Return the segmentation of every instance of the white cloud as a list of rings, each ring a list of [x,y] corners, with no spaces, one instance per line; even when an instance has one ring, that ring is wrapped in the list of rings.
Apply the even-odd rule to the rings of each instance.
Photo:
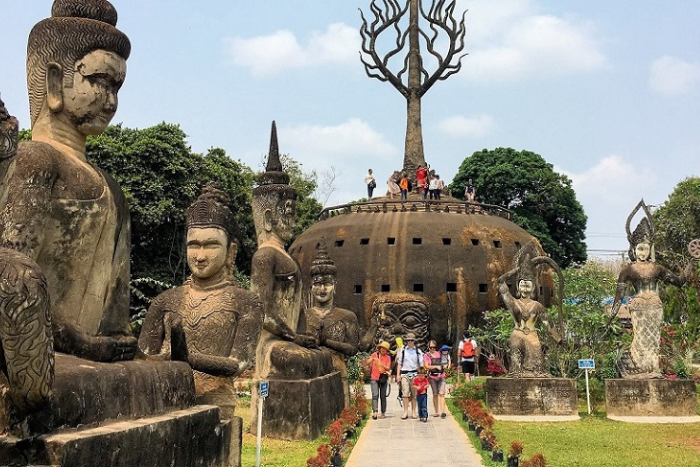
[[[236,37],[224,39],[225,53],[232,58],[234,64],[249,69],[253,75],[258,76],[272,75],[286,70],[319,66],[330,63],[339,64],[351,64],[356,65],[359,46],[359,35],[356,29],[342,23],[333,23],[323,32],[313,32],[305,44],[302,44],[292,31],[280,30],[268,35],[246,38]]]
[[[438,125],[439,130],[444,133],[454,137],[481,137],[490,133],[496,126],[493,117],[483,114],[475,117],[468,117],[457,115],[443,119]]]
[[[463,65],[470,71],[461,74],[464,78],[478,81],[490,81],[496,79],[504,81],[520,80],[524,77],[558,75],[596,70],[606,66],[607,62],[591,25],[582,23],[574,18],[540,14],[532,2],[525,0],[517,0],[503,3],[497,11],[491,11],[492,2],[477,1],[470,7],[467,31],[467,50],[469,54]],[[469,25],[478,25],[475,32]]]
[[[357,118],[352,118],[338,126],[299,125],[279,128],[280,141],[284,141],[285,147],[289,147],[292,157],[299,160],[314,160],[314,164],[333,158],[342,158],[354,163],[359,159],[371,160],[377,158],[384,159],[398,155],[397,149],[385,140],[384,136],[373,129],[365,122]]]
[[[629,193],[633,198],[638,196],[639,191],[656,182],[656,177],[651,170],[638,167],[616,155],[611,155],[602,159],[595,165],[580,173],[572,173],[558,168],[557,171],[564,173],[570,177],[578,196],[613,201],[626,198]]]
[[[689,63],[675,57],[668,56],[664,56],[652,62],[650,69],[649,84],[652,90],[661,94],[671,96],[685,94],[700,86],[700,64],[696,63]]]

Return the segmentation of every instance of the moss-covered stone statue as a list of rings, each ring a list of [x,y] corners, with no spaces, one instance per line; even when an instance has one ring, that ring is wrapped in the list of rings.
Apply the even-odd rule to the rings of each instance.
[[[187,261],[192,274],[183,285],[160,294],[149,307],[139,339],[139,348],[148,355],[159,355],[169,358],[175,353],[178,360],[187,361],[193,368],[198,402],[223,406],[222,418],[232,418],[235,405],[234,379],[252,365],[256,346],[259,340],[263,317],[262,305],[256,295],[238,286],[232,274],[238,244],[234,236],[233,214],[228,207],[228,196],[213,185],[208,185],[200,196],[189,208],[186,215],[187,229]],[[185,346],[173,334],[173,328],[184,331]],[[170,345],[174,336],[175,344]]]

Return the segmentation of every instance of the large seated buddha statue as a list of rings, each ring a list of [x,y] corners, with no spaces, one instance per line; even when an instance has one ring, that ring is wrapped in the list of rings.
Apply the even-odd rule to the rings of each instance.
[[[197,405],[192,370],[186,362],[134,360],[138,342],[129,332],[129,290],[130,218],[125,196],[113,178],[86,159],[86,137],[103,132],[117,110],[117,94],[124,80],[131,41],[116,28],[117,12],[107,0],[54,0],[51,17],[36,23],[28,38],[27,64],[32,140],[16,145],[17,125],[5,110],[0,116],[0,465],[81,465],[221,465],[228,452],[231,427],[221,421],[218,407]]]

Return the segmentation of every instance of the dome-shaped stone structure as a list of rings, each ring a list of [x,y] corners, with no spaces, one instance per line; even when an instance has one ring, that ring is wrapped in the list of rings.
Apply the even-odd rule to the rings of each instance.
[[[366,203],[358,203],[323,210],[321,219],[299,236],[288,251],[299,262],[304,275],[304,286],[310,288],[308,272],[322,237],[326,240],[329,254],[338,268],[335,302],[338,306],[355,311],[362,326],[367,329],[373,313],[390,314],[392,336],[410,331],[420,334],[420,327],[426,328],[424,334],[440,342],[457,342],[463,329],[472,324],[477,324],[480,312],[501,307],[497,283],[498,277],[511,268],[513,258],[520,247],[535,239],[524,230],[509,220],[510,212],[497,206],[466,203],[452,198],[426,202],[413,196],[407,201],[378,198]],[[549,302],[551,288],[546,285],[540,288],[540,297]],[[387,307],[386,302],[402,302],[401,306]]]

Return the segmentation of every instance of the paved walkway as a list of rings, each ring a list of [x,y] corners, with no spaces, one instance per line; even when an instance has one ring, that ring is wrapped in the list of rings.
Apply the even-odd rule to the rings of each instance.
[[[403,411],[397,400],[397,385],[392,382],[392,394],[388,397],[387,418],[374,420],[369,419],[347,462],[345,467],[365,467],[375,465],[386,467],[400,467],[426,465],[445,467],[478,467],[483,466],[479,455],[472,446],[467,436],[449,412],[445,419],[432,416],[432,394],[429,389],[428,409],[430,416],[427,423],[411,419],[401,420]],[[371,401],[371,393],[368,384],[365,389],[367,396]]]

